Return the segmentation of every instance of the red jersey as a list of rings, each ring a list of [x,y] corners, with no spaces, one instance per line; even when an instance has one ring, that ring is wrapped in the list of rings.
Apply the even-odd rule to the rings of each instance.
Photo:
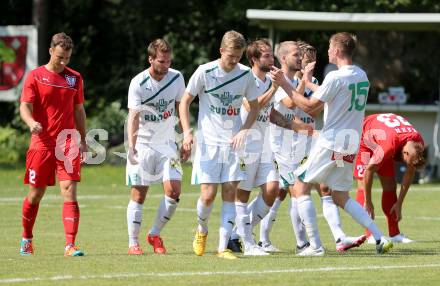
[[[381,163],[385,162],[391,159],[395,161],[399,161],[402,160],[401,153],[404,146],[408,141],[414,141],[424,144],[423,138],[406,119],[398,115],[390,113],[384,114],[374,114],[365,118],[363,126],[363,132],[362,136],[361,147],[374,151],[373,157],[378,159],[382,156],[381,160],[376,161],[380,167]],[[378,145],[382,148],[383,152],[377,152]]]
[[[84,103],[83,86],[83,82],[81,74],[67,67],[60,73],[51,72],[44,66],[40,66],[29,73],[26,78],[21,97],[21,102],[33,103],[33,119],[42,125],[42,131],[38,134],[32,134],[31,143],[29,149],[50,149],[55,147],[58,134],[65,129],[75,129],[74,112],[74,105]]]

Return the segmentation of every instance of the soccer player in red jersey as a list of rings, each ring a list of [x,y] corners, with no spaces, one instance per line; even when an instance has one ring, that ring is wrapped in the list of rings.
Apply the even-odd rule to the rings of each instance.
[[[424,165],[425,161],[424,154],[424,142],[422,137],[404,117],[395,114],[388,113],[384,114],[374,114],[365,118],[363,125],[363,132],[354,170],[354,176],[357,180],[358,184],[358,188],[356,198],[359,203],[364,206],[374,220],[374,207],[372,201],[372,186],[374,172],[378,175],[383,189],[382,196],[382,208],[387,220],[390,238],[394,242],[406,243],[415,242],[400,233],[398,223],[402,218],[402,208],[403,202],[411,184],[416,169]],[[395,161],[403,161],[407,166],[402,181],[400,189],[399,196],[397,196],[397,186],[395,178]]]
[[[61,192],[64,202],[62,213],[62,218],[66,239],[65,256],[81,256],[85,254],[75,245],[75,240],[78,229],[80,214],[77,198],[77,184],[80,180],[81,153],[86,151],[85,134],[85,121],[86,117],[84,108],[83,79],[79,73],[67,67],[70,60],[73,47],[72,39],[64,33],[57,33],[52,38],[49,51],[50,59],[48,63],[33,70],[27,75],[21,96],[20,113],[22,119],[29,127],[32,136],[26,159],[26,171],[24,183],[29,185],[29,191],[23,203],[22,210],[22,216],[23,232],[20,250],[20,255],[29,255],[33,254],[32,240],[33,236],[32,230],[35,222],[40,202],[45,192],[47,186],[55,186],[55,172],[58,178]]]

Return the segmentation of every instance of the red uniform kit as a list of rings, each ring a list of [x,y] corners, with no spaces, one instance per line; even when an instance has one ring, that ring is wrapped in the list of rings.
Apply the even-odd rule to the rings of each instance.
[[[414,141],[424,144],[422,137],[404,117],[395,114],[389,113],[387,114],[376,114],[368,116],[364,120],[362,137],[358,154],[356,160],[354,172],[354,177],[358,180],[363,180],[366,167],[369,163],[377,165],[377,175],[384,177],[395,177],[395,167],[394,162],[402,160],[401,156],[403,148],[408,141]],[[398,223],[391,213],[391,209],[397,200],[397,193],[392,191],[382,191],[382,208],[387,219],[389,234],[392,238],[400,234]],[[358,188],[356,199],[363,206],[365,202],[365,197],[364,190]]]
[[[27,155],[26,162],[26,172],[24,182],[36,187],[41,187],[47,185],[51,186],[55,184],[55,171],[59,180],[65,180],[80,181],[80,156],[79,143],[75,137],[71,137],[75,129],[74,116],[74,105],[84,103],[83,86],[83,81],[81,75],[77,72],[67,67],[59,74],[48,71],[45,66],[42,66],[30,72],[25,81],[21,97],[21,102],[33,103],[33,118],[42,125],[42,131],[38,134],[33,134]]]
[[[354,172],[354,177],[359,180],[363,179],[366,166],[370,161],[370,157],[376,165],[377,163],[377,172],[379,176],[390,177],[395,177],[394,164],[395,161],[401,161],[401,152],[403,147],[408,141],[412,141],[424,143],[422,136],[413,127],[406,119],[401,116],[390,113],[386,114],[376,114],[368,116],[364,120],[362,137],[356,161]]]

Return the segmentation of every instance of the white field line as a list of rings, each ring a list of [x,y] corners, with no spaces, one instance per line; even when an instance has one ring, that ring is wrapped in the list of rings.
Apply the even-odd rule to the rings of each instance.
[[[112,273],[97,275],[84,275],[76,276],[70,275],[46,277],[20,278],[12,278],[0,279],[0,284],[13,283],[22,283],[42,281],[82,280],[103,279],[117,279],[145,277],[177,277],[200,276],[209,276],[216,275],[220,276],[225,275],[225,276],[248,275],[260,275],[286,273],[305,273],[324,272],[347,271],[381,270],[398,269],[417,269],[440,268],[440,264],[424,264],[420,265],[387,265],[369,266],[347,267],[332,267],[310,268],[296,268],[272,270],[239,271],[217,271],[195,272],[161,272],[139,273]]]
[[[123,195],[79,195],[78,198],[79,201],[84,200],[92,200],[115,199],[129,199],[129,194],[127,190],[127,193]],[[5,202],[18,202],[22,203],[24,199],[25,195],[21,196],[23,197],[8,197],[0,198],[0,203]],[[48,201],[61,200],[61,196],[57,195],[49,194],[50,195],[45,195],[43,198],[43,202]],[[200,195],[200,193],[197,193],[193,192],[191,193],[182,193],[181,197],[195,197]],[[150,198],[162,198],[164,194],[147,194],[147,199]]]
[[[128,190],[125,193],[121,192],[121,194],[111,195],[79,195],[77,200],[91,200],[114,199],[126,199],[129,197]],[[440,192],[440,187],[420,188],[411,187],[410,191],[417,192]],[[17,197],[0,197],[0,203],[5,202],[22,202],[25,195]],[[60,200],[61,196],[53,194],[49,194],[44,196],[43,201]],[[183,192],[181,196],[184,197],[196,197],[201,194],[198,192]],[[161,198],[164,194],[147,194],[147,198]],[[382,193],[382,189],[373,189],[373,193],[374,192]],[[257,190],[252,191],[257,193]],[[356,192],[353,189],[352,192]]]

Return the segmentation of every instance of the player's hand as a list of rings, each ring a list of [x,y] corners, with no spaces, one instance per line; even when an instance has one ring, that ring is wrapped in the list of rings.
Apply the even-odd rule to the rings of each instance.
[[[184,132],[184,136],[182,144],[182,148],[185,152],[189,152],[190,153],[192,148],[193,140],[193,136],[191,131],[186,131],[188,132]]]
[[[374,207],[372,202],[370,201],[371,202],[366,201],[364,207],[364,208],[373,220],[374,220],[375,216],[374,211]]]
[[[180,158],[181,162],[186,162],[189,158],[191,154],[191,151],[188,151],[183,148],[181,148],[180,151]]]
[[[87,152],[88,149],[86,141],[81,141],[80,144],[80,151],[79,149],[81,156],[81,164],[85,163],[87,160],[88,159],[87,156],[88,153]]]
[[[246,140],[247,130],[248,129],[242,129],[244,130],[240,130],[237,134],[233,136],[230,142],[234,150],[237,150],[241,148],[244,144]]]
[[[394,212],[395,216],[394,218],[396,221],[400,221],[402,218],[401,208],[401,204],[400,204],[397,202],[395,203],[394,204],[390,210],[391,216]]]
[[[134,147],[129,147],[128,150],[128,156],[127,154],[128,160],[129,160],[131,164],[136,165],[138,164],[137,151]]]
[[[308,64],[307,64],[305,68],[302,70],[300,71],[303,73],[303,77],[302,78],[307,81],[310,82],[312,81],[313,72],[316,62],[312,62]]]
[[[34,121],[29,125],[30,131],[33,134],[37,134],[41,132],[43,128],[42,129],[42,125],[38,122]]]
[[[271,69],[270,73],[270,77],[272,81],[272,83],[276,85],[277,86],[282,86],[286,81],[284,74],[282,70],[277,68],[274,66],[272,66]]]

